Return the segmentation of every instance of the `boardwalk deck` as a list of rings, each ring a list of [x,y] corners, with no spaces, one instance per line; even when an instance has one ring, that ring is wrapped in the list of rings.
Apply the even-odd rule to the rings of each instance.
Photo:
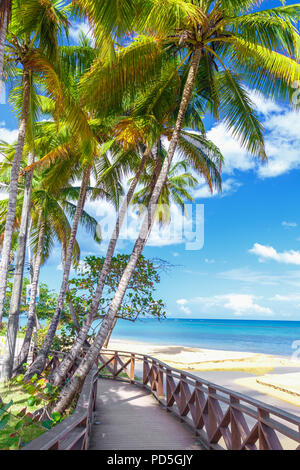
[[[108,379],[100,379],[98,385],[98,394],[96,404],[96,409],[89,446],[89,450],[140,450],[144,449],[159,450],[202,450],[197,438],[187,426],[171,414],[165,411],[151,395],[140,387]]]

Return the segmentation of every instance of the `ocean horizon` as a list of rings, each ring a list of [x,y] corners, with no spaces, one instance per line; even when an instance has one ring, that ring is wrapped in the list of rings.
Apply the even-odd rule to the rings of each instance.
[[[283,356],[290,356],[300,349],[300,321],[262,320],[212,319],[168,318],[159,321],[155,319],[145,318],[130,322],[119,318],[110,339],[147,342],[162,345],[176,345],[210,349],[259,353]],[[20,316],[20,326],[26,325],[26,317]],[[294,343],[299,340],[299,344]]]
[[[300,347],[300,321],[260,320],[243,320],[200,319],[168,318],[160,321],[153,319],[138,319],[135,323],[119,319],[110,339],[139,341],[165,345],[170,344],[201,348],[250,352],[284,356],[292,356]],[[294,343],[299,340],[299,344]]]

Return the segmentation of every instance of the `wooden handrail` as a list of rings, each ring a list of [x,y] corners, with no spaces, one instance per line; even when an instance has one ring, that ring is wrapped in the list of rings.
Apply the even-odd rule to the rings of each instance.
[[[300,417],[266,404],[260,401],[212,383],[191,374],[171,367],[159,360],[147,355],[124,351],[102,350],[99,356],[99,373],[101,377],[124,381],[141,386],[149,390],[165,409],[173,413],[193,428],[202,444],[208,449],[253,450],[271,450],[289,448],[300,450]],[[137,361],[142,364],[142,375],[141,379],[135,377]],[[283,441],[288,437],[288,442]]]
[[[74,413],[69,417],[26,445],[22,450],[87,450],[91,428],[92,418],[95,407],[97,392],[98,369],[95,365],[86,378],[81,391]],[[56,361],[63,356],[63,353],[55,352],[51,352],[52,359],[48,362],[48,367],[52,367]]]

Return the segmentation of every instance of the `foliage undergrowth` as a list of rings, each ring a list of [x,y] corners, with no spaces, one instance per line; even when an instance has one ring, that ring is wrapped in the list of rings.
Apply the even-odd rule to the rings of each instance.
[[[99,375],[101,378],[101,376],[109,378],[113,377],[111,371],[107,368],[106,367],[102,369]],[[129,377],[126,372],[122,372],[118,374],[119,379],[120,378],[125,378],[129,380]],[[139,382],[143,382],[142,381],[141,377],[135,376],[134,375],[134,380]]]
[[[48,371],[44,371],[39,379],[35,374],[29,382],[24,382],[24,374],[19,375],[10,381],[5,383],[0,384],[0,395],[2,402],[0,400],[0,450],[14,450],[19,449],[37,437],[63,420],[68,414],[62,415],[58,413],[50,413],[46,410],[57,400],[59,393],[58,387],[54,387],[47,379]],[[24,368],[28,365],[24,364]]]

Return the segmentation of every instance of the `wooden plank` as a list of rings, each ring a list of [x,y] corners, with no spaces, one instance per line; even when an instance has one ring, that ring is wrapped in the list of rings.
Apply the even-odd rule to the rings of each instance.
[[[107,379],[100,380],[95,421],[99,423],[92,426],[92,432],[88,450],[122,450],[129,449],[133,450],[146,449],[177,449],[202,450],[202,446],[198,445],[193,431],[182,423],[170,413],[166,412],[149,393],[140,387],[135,387],[130,384]]]

